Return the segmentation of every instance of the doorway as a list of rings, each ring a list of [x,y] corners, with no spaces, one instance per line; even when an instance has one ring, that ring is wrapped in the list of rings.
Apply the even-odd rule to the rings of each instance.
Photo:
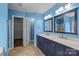
[[[23,46],[23,18],[21,17],[14,17],[14,26],[13,24],[14,28],[13,27],[14,32],[13,37],[14,37],[13,39],[14,43],[13,41],[14,45],[14,49],[16,47]]]
[[[33,26],[34,22],[33,21],[35,21],[33,20],[34,18],[31,17],[23,17],[23,16],[12,16],[12,29],[11,30],[12,30],[12,35],[11,38],[12,38],[12,45],[11,46],[12,46],[12,48],[19,47],[19,46],[27,46],[32,40],[35,46],[35,42],[34,42],[35,40],[34,40],[34,28],[31,28],[36,26]],[[17,25],[15,25],[16,23]],[[31,20],[32,20],[32,21]],[[33,22],[33,23],[32,22]],[[18,23],[18,24],[17,23]],[[19,25],[19,26],[18,26]],[[32,37],[33,36],[33,37]]]

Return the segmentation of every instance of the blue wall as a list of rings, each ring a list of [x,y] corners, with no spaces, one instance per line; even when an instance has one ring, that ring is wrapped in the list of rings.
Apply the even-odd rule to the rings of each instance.
[[[7,31],[8,27],[7,29],[8,23],[7,24],[8,20],[8,4],[3,3],[1,4],[0,2],[0,42],[1,40],[0,45],[1,43],[0,48],[1,46],[4,50],[4,55],[8,55],[8,38],[7,33],[8,35],[8,29]]]
[[[44,17],[45,16],[49,14],[53,15],[52,16],[52,17],[55,16],[56,16],[55,11],[56,10],[63,5],[65,5],[63,3],[59,3],[57,4],[44,13]],[[64,36],[69,37],[70,37],[70,36],[79,38],[79,17],[78,17],[78,21],[77,26],[78,24],[77,29],[78,35],[68,34],[64,34]],[[69,10],[79,7],[79,3],[71,3],[70,6],[70,8],[63,11],[61,12],[63,13]],[[55,33],[51,32],[53,33],[49,32],[52,34],[58,34],[59,35],[61,33]],[[79,16],[79,10],[78,12],[78,16]]]
[[[8,29],[7,31],[8,27],[7,28],[8,20],[8,15],[9,17],[12,21],[12,15],[21,16],[25,16],[34,17],[35,19],[36,27],[35,31],[35,35],[41,32],[43,32],[43,16],[44,16],[50,13],[52,16],[56,16],[55,11],[57,9],[64,4],[60,4],[60,3],[55,5],[55,6],[51,8],[42,15],[43,14],[33,13],[28,13],[30,12],[27,13],[21,12],[14,10],[8,9],[8,4],[2,4],[4,3],[1,4],[0,2],[0,29],[1,27],[0,32],[0,47],[3,47],[4,49],[4,54],[7,55],[8,53],[8,34],[7,36],[8,32]],[[69,10],[74,8],[79,7],[79,4],[74,3],[76,4],[74,4],[72,3],[70,8],[66,10],[63,11],[63,13]],[[78,37],[79,39],[79,16],[78,18],[78,25],[77,23],[78,27],[78,30],[77,28],[78,32],[78,35],[66,34],[63,35],[67,36],[71,36]],[[79,13],[77,14],[79,15]],[[79,12],[79,11],[78,10],[78,12]],[[58,33],[57,32],[57,34],[58,34]],[[12,41],[11,42],[12,44]],[[12,48],[12,45],[11,46]]]
[[[14,16],[12,15],[19,16],[32,17],[36,18],[35,19],[34,23],[35,22],[36,23],[35,27],[37,28],[34,28],[35,32],[33,33],[32,31],[32,34],[35,34],[34,36],[36,39],[36,33],[37,35],[39,32],[43,32],[43,14],[35,13],[25,12],[27,13],[16,11],[17,10],[8,9],[8,15],[10,19],[11,20],[12,20],[12,16]],[[12,40],[11,38],[11,42],[12,44]],[[32,23],[33,25],[33,22]],[[11,46],[12,48],[12,45]]]

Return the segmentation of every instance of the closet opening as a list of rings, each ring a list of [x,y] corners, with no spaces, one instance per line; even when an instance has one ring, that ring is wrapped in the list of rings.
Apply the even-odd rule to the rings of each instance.
[[[13,38],[14,41],[14,47],[24,46],[23,45],[23,18],[21,17],[14,17],[14,26],[13,24],[14,28],[13,31],[14,29],[14,35],[13,33],[14,39]]]

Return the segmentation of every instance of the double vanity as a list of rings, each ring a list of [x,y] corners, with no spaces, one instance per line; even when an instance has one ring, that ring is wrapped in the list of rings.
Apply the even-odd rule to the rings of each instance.
[[[64,35],[59,35],[53,34],[55,35],[45,34],[46,33],[50,33],[48,32],[53,33],[67,34],[74,35],[72,34],[77,35],[79,34],[78,31],[78,21],[79,17],[78,19],[79,8],[75,8],[75,9],[70,10],[55,16],[54,16],[51,18],[44,20],[44,32],[46,32],[42,34],[38,34],[37,37],[37,45],[42,51],[45,55],[50,56],[79,56],[79,39],[75,38],[72,38],[72,36],[69,38],[62,36]]]
[[[75,39],[67,39],[54,35],[40,34],[38,34],[37,37],[37,45],[46,56],[79,56],[79,41]]]

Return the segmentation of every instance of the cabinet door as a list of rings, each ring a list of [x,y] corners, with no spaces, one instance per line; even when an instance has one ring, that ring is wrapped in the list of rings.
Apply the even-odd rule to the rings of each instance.
[[[49,56],[47,55],[49,55],[48,48],[48,40],[45,38],[43,38],[43,46],[45,55]]]
[[[37,45],[40,49],[40,38],[37,34]]]
[[[64,49],[65,49],[64,45],[60,44],[61,43],[56,43],[56,55],[59,56],[63,56],[64,54]]]
[[[48,56],[55,56],[56,55],[55,52],[56,48],[55,50],[55,42],[52,41],[48,39],[45,39],[46,48],[46,52]]]
[[[78,51],[72,48],[65,46],[65,54],[63,55],[70,56],[77,56],[78,54],[77,53]]]
[[[47,42],[46,38],[42,37],[41,38],[41,44],[43,49],[42,50],[45,55],[48,55],[47,50]]]
[[[42,40],[41,44],[43,49],[42,48],[43,53],[47,56],[50,56],[51,55],[50,51],[49,47],[50,49],[51,41],[49,41],[49,39],[42,37],[40,38],[42,38],[41,42]]]
[[[55,52],[55,42],[52,41],[46,38],[39,36],[37,36],[37,46],[41,49],[44,54],[48,56],[52,56],[56,55]]]
[[[56,54],[56,43],[52,41],[50,41],[48,47],[48,51],[50,56],[55,56]]]
[[[41,36],[38,36],[37,34],[37,45],[42,51],[43,49],[43,45],[42,47],[43,43],[42,45],[42,40]]]
[[[45,55],[48,55],[47,51],[48,53],[47,46],[47,42],[46,38],[39,36],[37,36],[37,45]]]

